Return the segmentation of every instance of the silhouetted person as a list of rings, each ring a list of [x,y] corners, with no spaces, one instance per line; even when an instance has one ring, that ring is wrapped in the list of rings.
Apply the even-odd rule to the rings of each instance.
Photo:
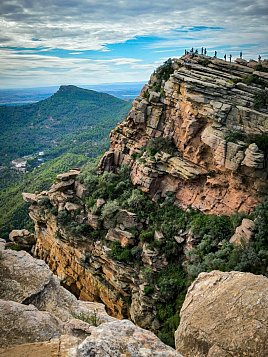
[[[204,52],[204,48],[202,46],[201,51],[202,56]]]
[[[198,54],[198,49],[196,49],[195,52],[195,54]]]
[[[205,47],[204,53],[206,57],[207,54],[207,49]]]
[[[240,53],[240,57],[242,60],[242,50]]]
[[[227,57],[225,53],[224,58],[225,60],[225,62]]]
[[[194,53],[194,49],[193,46],[190,52],[192,55]]]
[[[217,51],[215,51],[214,56],[216,59],[217,57]]]
[[[231,53],[229,57],[230,59],[230,63],[232,59],[232,54]]]
[[[187,50],[185,48],[185,56],[187,54]]]
[[[261,60],[261,56],[259,54],[258,59],[259,63]]]

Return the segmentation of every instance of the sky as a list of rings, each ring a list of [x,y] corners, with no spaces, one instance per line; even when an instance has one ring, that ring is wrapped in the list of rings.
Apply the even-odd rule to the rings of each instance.
[[[257,59],[258,55],[268,59],[268,0],[192,0],[157,0],[151,1],[141,0],[0,0],[0,88],[16,88],[74,84],[81,85],[122,82],[132,82],[147,81],[154,69],[170,57],[181,57],[185,49],[206,47],[209,55],[213,55],[216,49],[219,57],[232,54],[235,59],[241,50],[245,59]]]

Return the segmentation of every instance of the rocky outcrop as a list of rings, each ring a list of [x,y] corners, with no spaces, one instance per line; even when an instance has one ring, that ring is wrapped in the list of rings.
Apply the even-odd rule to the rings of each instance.
[[[146,243],[138,247],[135,238],[130,229],[143,229],[143,224],[139,222],[136,214],[124,209],[119,209],[110,217],[103,217],[101,213],[105,206],[106,201],[98,199],[95,206],[96,214],[88,212],[83,201],[78,197],[75,188],[79,186],[74,178],[70,185],[69,174],[57,175],[57,181],[49,191],[38,193],[30,208],[29,214],[35,224],[36,243],[33,254],[44,260],[67,288],[80,299],[91,302],[98,301],[104,303],[108,313],[117,318],[130,318],[141,327],[152,329],[155,333],[159,326],[155,305],[158,297],[150,298],[145,293],[136,294],[137,287],[143,285],[146,280],[140,272],[142,266],[137,266],[126,261],[120,261],[111,255],[113,244],[117,244],[123,249],[135,249],[137,253],[142,255],[142,264],[151,268],[155,272],[159,271],[168,264],[164,254],[160,254],[157,250],[150,251]],[[75,229],[86,228],[84,233]],[[84,191],[83,185],[79,182],[80,190]],[[70,209],[73,205],[76,209]]]
[[[25,229],[21,229],[23,230],[12,230],[9,235],[9,240],[13,243],[9,243],[9,246],[14,246],[27,251],[31,251],[32,248],[35,243],[35,239],[34,234]]]
[[[249,273],[232,272],[224,273],[218,271],[214,271],[210,273],[201,273],[188,290],[187,295],[180,313],[181,317],[180,324],[175,336],[176,342],[176,349],[185,356],[206,357],[240,357],[244,356],[257,357],[265,357],[268,353],[268,343],[267,339],[268,327],[268,279],[263,276],[254,275]]]
[[[103,324],[100,328],[92,329],[91,335],[78,347],[78,356],[84,357],[91,356],[101,357],[112,356],[119,356],[162,357],[182,357],[181,355],[165,345],[153,334],[137,327],[127,320],[126,320]]]
[[[244,245],[248,244],[252,237],[253,237],[255,225],[254,221],[250,220],[251,219],[244,218],[241,223],[241,225],[236,228],[235,234],[231,237],[230,242],[231,243],[238,246]]]
[[[164,344],[153,334],[136,326],[132,322],[125,320],[121,321],[113,319],[106,313],[103,305],[98,303],[88,303],[79,301],[59,284],[59,280],[55,277],[44,262],[33,258],[26,252],[17,252],[9,250],[2,250],[0,261],[1,286],[0,291],[0,354],[5,357],[9,356],[20,357],[24,355],[29,357],[54,356],[65,357],[70,356],[79,357],[92,355],[101,357],[112,356],[121,356],[125,354],[132,357],[159,356],[182,357],[179,353]]]
[[[229,214],[235,211],[248,212],[260,201],[257,192],[266,183],[267,171],[265,154],[254,142],[256,136],[268,135],[268,114],[266,109],[258,110],[254,107],[254,97],[262,92],[261,86],[254,83],[254,77],[265,86],[268,85],[266,72],[254,71],[255,62],[239,61],[235,63],[228,63],[218,59],[199,56],[184,56],[183,58],[170,60],[156,70],[137,98],[133,101],[133,105],[126,119],[111,132],[111,146],[100,162],[100,169],[105,170],[115,170],[119,166],[125,164],[131,168],[132,182],[153,197],[165,196],[166,191],[173,191],[176,196],[176,204],[184,208],[191,206],[206,213]],[[147,145],[162,137],[177,149],[171,153],[163,148],[162,152],[148,154]],[[247,77],[253,78],[253,83],[247,85]],[[213,174],[213,183],[210,181]]]

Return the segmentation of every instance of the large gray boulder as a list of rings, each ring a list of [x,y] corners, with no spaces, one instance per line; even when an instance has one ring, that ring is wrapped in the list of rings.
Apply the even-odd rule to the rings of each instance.
[[[89,356],[100,357],[120,357],[124,356],[133,357],[182,357],[180,354],[170,347],[167,346],[162,342],[152,333],[136,326],[128,320],[123,320],[103,324],[97,328],[91,327],[91,335],[85,339],[83,343],[79,347],[77,357],[85,357]]]
[[[53,338],[61,336],[62,330],[62,323],[54,316],[48,312],[40,311],[32,305],[25,305],[10,301],[0,300],[0,324],[1,328],[0,341],[0,347],[6,347],[12,345],[44,341],[48,341]]]
[[[186,357],[268,357],[268,279],[263,276],[248,273],[234,272],[224,272],[214,271],[209,273],[201,273],[190,287],[180,313],[181,317],[180,325],[175,334],[176,349]]]

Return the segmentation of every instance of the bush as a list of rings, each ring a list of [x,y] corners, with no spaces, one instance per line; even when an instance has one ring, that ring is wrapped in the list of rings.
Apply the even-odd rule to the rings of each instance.
[[[246,84],[248,85],[255,84],[263,87],[265,86],[265,82],[259,77],[257,75],[251,74],[246,76],[245,76],[241,81]]]
[[[158,152],[162,151],[169,154],[173,156],[175,156],[179,154],[178,150],[173,141],[169,138],[158,137],[156,138],[150,139],[147,144],[146,149],[147,153],[151,156],[153,156]]]
[[[118,242],[112,242],[112,250],[110,254],[112,258],[122,262],[128,262],[133,261],[133,256],[129,247],[121,247],[120,243]]]
[[[109,218],[108,219],[113,217],[115,213],[116,212],[118,211],[120,207],[118,201],[116,200],[112,201],[109,201],[104,205],[102,209],[101,216],[104,220],[105,219]]]
[[[265,90],[260,93],[255,94],[254,99],[254,108],[259,109],[263,109],[268,108],[268,91],[266,90]]]

